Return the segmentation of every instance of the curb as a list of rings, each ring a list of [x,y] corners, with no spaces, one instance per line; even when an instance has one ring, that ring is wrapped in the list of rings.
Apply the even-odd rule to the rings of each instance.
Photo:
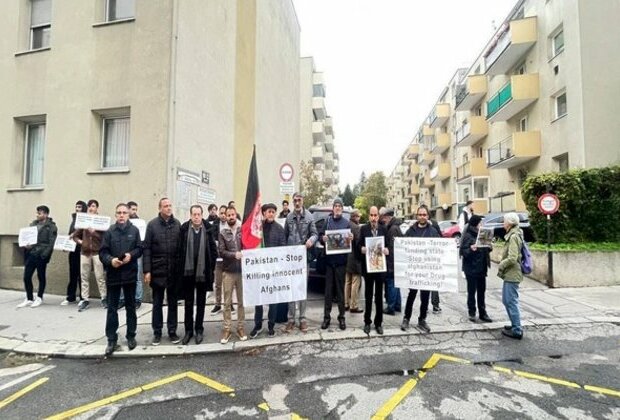
[[[359,326],[342,331],[334,329],[312,331],[305,334],[297,333],[290,335],[284,335],[273,338],[264,337],[243,342],[233,342],[223,345],[218,342],[187,346],[181,345],[162,345],[158,346],[140,345],[130,352],[125,346],[121,345],[121,350],[114,353],[114,358],[136,358],[196,355],[230,353],[258,348],[306,342],[323,342],[350,339],[371,339],[418,335],[425,335],[413,327],[405,333],[398,328],[385,329],[383,336],[375,334],[366,335]],[[0,351],[13,352],[19,354],[35,355],[58,358],[77,359],[97,359],[104,358],[105,345],[92,345],[75,342],[53,343],[30,342],[11,338],[0,337]],[[522,322],[523,327],[541,327],[557,325],[567,325],[601,323],[610,323],[620,325],[620,316],[591,316],[589,317],[554,318],[540,318],[527,320]],[[453,333],[462,333],[476,331],[488,331],[501,330],[506,322],[495,322],[487,324],[477,323],[434,327],[430,334]]]

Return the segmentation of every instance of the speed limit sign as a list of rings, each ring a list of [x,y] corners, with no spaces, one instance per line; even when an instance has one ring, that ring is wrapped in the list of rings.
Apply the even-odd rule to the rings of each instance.
[[[559,198],[553,194],[547,193],[540,196],[538,200],[538,207],[541,212],[546,215],[550,215],[555,213],[558,211],[560,204]]]

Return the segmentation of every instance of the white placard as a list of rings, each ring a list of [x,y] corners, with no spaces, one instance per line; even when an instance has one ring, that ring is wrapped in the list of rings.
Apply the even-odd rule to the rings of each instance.
[[[295,191],[295,185],[293,181],[281,181],[280,184],[280,194],[293,194]]]
[[[19,232],[18,241],[20,247],[23,247],[37,244],[38,230],[36,226],[31,226],[33,227],[28,227],[20,228]]]
[[[383,251],[385,247],[384,243],[384,239],[383,235],[378,237],[366,237],[365,240],[366,253],[365,255],[367,271],[369,273],[376,273],[387,272],[386,258]]]
[[[325,245],[326,255],[340,254],[347,253],[351,253],[352,249],[352,237],[350,229],[342,229],[338,230],[326,230],[325,234],[327,237],[327,241],[325,241]]]
[[[243,250],[241,262],[243,287],[243,306],[252,306],[306,300],[307,296],[307,270],[306,249],[304,245],[293,246],[262,248]]]
[[[57,237],[54,245],[54,249],[67,252],[74,252],[76,248],[76,242],[72,239],[71,239],[69,235],[57,235]]]
[[[394,264],[395,286],[402,288],[450,292],[458,292],[458,250],[452,238],[407,238],[395,238],[394,247]]]
[[[110,217],[78,212],[76,215],[75,229],[87,229],[92,228],[99,231],[106,231],[110,228],[111,219]]]
[[[130,223],[138,228],[140,235],[141,242],[145,240],[146,229],[147,225],[145,220],[143,219],[129,219]]]

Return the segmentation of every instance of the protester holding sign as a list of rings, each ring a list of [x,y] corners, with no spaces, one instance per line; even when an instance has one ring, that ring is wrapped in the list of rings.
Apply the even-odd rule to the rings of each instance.
[[[507,233],[505,235],[506,244],[504,248],[501,260],[498,267],[498,276],[504,280],[502,292],[502,301],[506,309],[509,318],[511,322],[511,326],[505,326],[502,334],[511,338],[522,339],[523,332],[520,320],[519,299],[518,291],[520,282],[524,279],[520,264],[521,258],[521,250],[524,241],[523,237],[523,233],[519,226],[519,216],[515,213],[507,213],[504,217],[504,228]]]
[[[483,322],[492,322],[486,311],[485,301],[486,281],[487,271],[490,266],[490,247],[477,247],[477,239],[482,218],[477,215],[472,215],[469,219],[467,227],[462,237],[460,245],[460,253],[462,257],[462,267],[466,277],[467,285],[467,302],[469,318],[474,323],[476,319],[476,296],[479,318]]]
[[[177,267],[181,272],[179,276],[182,280],[185,299],[184,304],[184,318],[185,334],[182,340],[182,345],[187,345],[195,333],[195,343],[200,344],[203,340],[204,327],[203,325],[207,291],[213,291],[214,272],[217,256],[216,243],[212,233],[216,230],[208,221],[203,219],[203,211],[201,205],[193,205],[190,209],[190,219],[181,226],[180,231],[178,260]],[[194,300],[196,304],[196,317],[194,322],[193,312]]]
[[[104,308],[107,308],[107,297],[106,282],[103,264],[98,256],[104,232],[91,227],[86,229],[80,229],[75,232],[73,236],[77,244],[81,246],[81,254],[80,258],[81,270],[81,300],[78,306],[79,313],[89,308],[89,300],[90,296],[89,292],[90,278],[91,272],[94,272],[101,299],[101,303]],[[90,215],[98,215],[99,202],[94,199],[90,199],[87,204],[87,213]]]
[[[430,214],[428,209],[425,205],[421,205],[417,210],[416,217],[417,221],[408,229],[405,235],[406,237],[423,238],[441,238],[440,234],[432,225],[429,221]],[[420,290],[421,302],[418,320],[418,328],[424,332],[429,333],[431,331],[426,321],[429,303],[430,294],[430,290]],[[401,330],[405,331],[409,329],[409,324],[412,314],[412,307],[418,291],[417,289],[409,289],[409,293],[406,302],[404,318],[401,324]]]
[[[374,289],[375,307],[375,312],[374,323],[377,333],[381,335],[383,334],[382,322],[383,318],[383,285],[385,281],[386,273],[382,272],[369,273],[367,258],[362,259],[362,265],[365,283],[365,300],[364,323],[364,331],[367,335],[370,333],[373,293]],[[362,226],[360,230],[360,237],[357,244],[357,247],[360,253],[365,256],[373,251],[367,248],[366,243],[367,238],[378,238],[387,236],[387,230],[385,226],[378,223],[379,219],[379,212],[377,207],[374,206],[369,209],[369,223]],[[383,247],[381,252],[384,256],[389,254],[388,248]]]
[[[24,301],[16,306],[19,308],[30,306],[34,308],[39,306],[43,303],[43,299],[46,283],[46,269],[51,257],[57,234],[57,226],[49,216],[49,207],[42,205],[36,208],[37,214],[36,218],[29,226],[37,228],[37,239],[36,244],[25,246],[25,253],[24,282],[26,293],[26,297]],[[34,299],[32,277],[36,269],[39,285],[36,299]]]
[[[344,284],[345,282],[345,271],[347,260],[347,253],[340,253],[333,255],[325,255],[326,271],[324,307],[324,320],[321,326],[322,329],[327,329],[330,324],[333,299],[333,292],[335,287],[339,314],[338,318],[340,330],[346,330],[345,315]],[[324,231],[351,229],[350,222],[342,216],[343,212],[343,201],[338,197],[333,200],[333,213],[328,217],[323,230],[319,237],[324,246],[328,239]],[[349,237],[344,240],[352,241],[353,237],[349,230]]]
[[[139,228],[142,242],[145,238],[146,224],[144,220],[139,218],[138,211],[138,204],[134,201],[128,201],[127,204],[129,211],[129,218],[132,224]],[[138,259],[138,269],[135,300],[136,309],[140,309],[143,298],[143,261],[142,257]],[[124,307],[124,294],[121,290],[119,308]]]
[[[68,258],[69,266],[69,281],[67,287],[67,292],[66,297],[60,305],[64,306],[77,302],[77,288],[81,281],[80,268],[81,247],[77,243],[74,251],[69,252]],[[83,213],[87,211],[87,204],[83,201],[80,200],[75,203],[75,211],[71,216],[72,219],[68,233],[70,238],[75,231],[75,222],[77,213]]]
[[[284,229],[279,223],[275,222],[275,218],[277,209],[276,204],[269,203],[262,206],[263,224],[262,228],[263,236],[263,247],[265,248],[286,246],[286,238]],[[254,339],[262,332],[263,312],[263,305],[255,306],[254,323],[254,327],[250,334],[250,338]],[[268,337],[275,337],[275,326],[277,311],[277,303],[269,304],[268,315]]]

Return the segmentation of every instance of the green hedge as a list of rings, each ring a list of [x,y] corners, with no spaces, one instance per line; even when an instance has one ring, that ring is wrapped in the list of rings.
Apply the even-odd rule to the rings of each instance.
[[[601,242],[620,242],[620,165],[611,167],[573,170],[565,173],[552,173],[530,176],[525,180],[521,188],[522,196],[530,216],[531,225],[539,241],[546,242],[547,235],[546,216],[540,213],[537,206],[538,198],[544,193],[549,192],[557,195],[560,201],[560,207],[557,213],[551,216],[552,243]]]

